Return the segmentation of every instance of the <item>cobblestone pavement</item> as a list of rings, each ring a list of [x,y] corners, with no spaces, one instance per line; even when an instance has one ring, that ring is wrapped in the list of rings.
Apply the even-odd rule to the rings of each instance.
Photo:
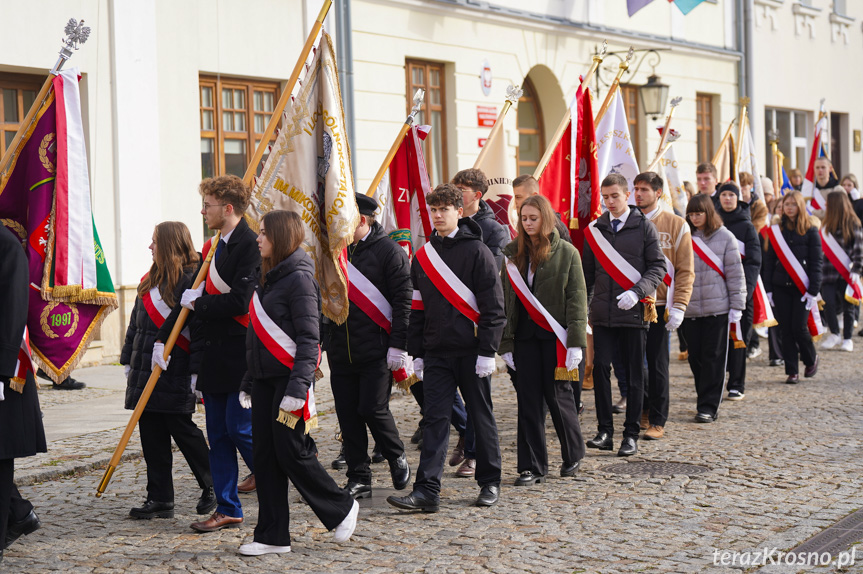
[[[850,353],[823,351],[820,373],[796,386],[785,385],[783,368],[768,368],[765,356],[749,362],[749,382],[743,402],[723,402],[716,424],[694,424],[695,396],[688,365],[672,359],[671,417],[663,441],[639,441],[639,454],[627,460],[589,449],[576,479],[555,477],[560,461],[558,444],[549,420],[550,477],[546,485],[514,488],[516,399],[506,374],[494,376],[494,398],[503,455],[504,480],[501,503],[486,510],[470,506],[479,489],[472,480],[455,478],[448,466],[444,480],[440,513],[429,515],[402,514],[384,502],[392,491],[386,464],[374,465],[374,498],[363,501],[357,530],[349,544],[338,545],[292,489],[292,554],[247,559],[236,554],[237,546],[250,540],[257,513],[256,496],[245,496],[246,522],[242,528],[199,536],[189,529],[199,491],[179,452],[175,458],[176,518],[141,522],[127,517],[128,509],[144,500],[145,466],[139,457],[121,464],[103,499],[93,496],[102,472],[79,467],[78,473],[22,487],[22,493],[34,502],[44,527],[8,549],[0,570],[14,572],[266,572],[287,570],[317,572],[631,572],[705,572],[754,571],[758,568],[714,565],[715,551],[753,551],[766,547],[789,550],[861,506],[860,452],[863,445],[863,416],[860,411],[863,350]],[[84,453],[90,463],[109,457],[121,428],[50,444],[49,460]],[[651,477],[608,473],[609,465],[649,461],[697,464],[710,469],[702,474]],[[336,423],[326,378],[320,384],[321,428],[314,433],[327,468],[339,449],[333,437]],[[391,405],[406,440],[416,427],[419,412],[411,396],[396,394]],[[581,418],[586,439],[594,435],[596,423],[592,393],[585,393],[587,409]],[[410,444],[407,457],[414,468],[418,462],[418,451]],[[805,568],[766,567],[765,572],[809,571]],[[618,441],[623,415],[616,415]],[[339,483],[345,482],[341,473],[330,471]],[[140,450],[135,437],[129,452]],[[857,564],[844,571],[863,572]],[[71,393],[56,400],[76,400]],[[32,477],[33,466],[21,470]]]

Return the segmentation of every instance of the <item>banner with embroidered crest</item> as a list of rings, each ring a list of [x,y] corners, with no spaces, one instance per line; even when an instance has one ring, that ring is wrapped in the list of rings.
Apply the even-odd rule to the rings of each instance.
[[[29,341],[35,362],[56,382],[64,380],[79,362],[105,317],[119,305],[93,219],[78,84],[78,72],[73,67],[56,75],[44,101],[36,102],[37,110],[30,123],[22,126],[22,131],[7,168],[0,176],[0,222],[18,235],[28,256],[30,291],[28,318]]]

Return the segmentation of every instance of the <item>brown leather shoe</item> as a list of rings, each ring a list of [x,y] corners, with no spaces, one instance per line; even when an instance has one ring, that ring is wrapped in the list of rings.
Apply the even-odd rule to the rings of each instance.
[[[612,412],[616,414],[625,413],[627,408],[627,399],[624,397],[617,402],[612,405]]]
[[[229,517],[219,512],[215,512],[209,519],[202,521],[193,523],[189,526],[194,530],[201,532],[214,532],[225,528],[238,527],[243,523],[243,518],[237,518]]]
[[[451,456],[448,462],[450,466],[455,466],[459,464],[465,460],[464,450],[465,444],[465,437],[460,437],[457,444],[453,449]]]
[[[582,390],[591,390],[594,388],[593,373],[593,365],[585,367],[584,379],[582,385]]]
[[[462,477],[467,478],[474,477],[475,473],[476,463],[476,459],[465,459],[463,463],[459,467],[456,471],[455,475],[458,477]]]
[[[644,434],[644,438],[648,440],[657,440],[661,439],[664,435],[664,427],[655,425],[650,425]]]
[[[241,481],[238,485],[237,489],[239,493],[246,494],[254,492],[256,489],[256,485],[255,478],[254,474],[250,474]]]
[[[651,426],[649,422],[649,415],[648,411],[643,411],[641,416],[640,425],[640,429],[642,430],[646,430]]]

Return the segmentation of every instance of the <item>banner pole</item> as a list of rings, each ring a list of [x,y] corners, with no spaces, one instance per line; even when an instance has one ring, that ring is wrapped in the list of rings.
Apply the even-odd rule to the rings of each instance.
[[[719,146],[712,159],[711,163],[715,166],[719,160],[720,156],[725,145],[731,135],[731,132],[736,121],[736,118],[733,118],[728,127],[723,137]]]
[[[652,171],[651,167],[654,167],[666,152],[668,148],[664,147],[670,132],[670,125],[672,117],[676,107],[682,101],[682,97],[677,97],[672,99],[670,105],[671,107],[661,134],[661,138],[657,150],[656,155],[650,166],[646,171]]]
[[[489,144],[503,129],[503,121],[510,107],[516,103],[520,99],[524,91],[517,86],[511,85],[507,89],[507,93],[505,102],[486,140],[485,144],[481,149],[473,166],[478,169],[489,148]]]
[[[402,125],[396,137],[383,162],[374,177],[366,193],[367,196],[372,197],[395,156],[405,136],[415,120],[417,114],[421,111],[425,93],[424,89],[420,88],[414,93],[413,104],[411,111]]]
[[[617,73],[602,105],[594,120],[594,125],[598,126],[611,104],[611,102],[619,87],[622,76],[628,69],[630,60],[632,59],[634,52],[634,48],[630,47],[629,51],[625,59],[621,62]]]

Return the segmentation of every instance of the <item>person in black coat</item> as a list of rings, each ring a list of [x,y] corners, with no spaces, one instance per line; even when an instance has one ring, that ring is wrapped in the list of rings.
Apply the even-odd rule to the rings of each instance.
[[[790,250],[808,276],[809,284],[802,298],[799,289],[777,256],[773,241],[769,241],[764,263],[765,271],[764,276],[765,288],[775,311],[781,334],[782,353],[788,384],[797,384],[799,380],[799,371],[798,355],[805,365],[804,376],[808,378],[816,375],[819,361],[807,324],[810,309],[816,304],[821,289],[823,254],[819,233],[806,212],[802,195],[797,191],[787,193],[782,199],[782,214],[779,224],[782,234]]]
[[[740,200],[740,191],[734,182],[727,182],[720,186],[717,194],[719,205],[717,212],[720,216],[724,225],[736,238],[741,252],[747,291],[746,307],[741,320],[742,341],[747,345],[742,348],[735,348],[733,341],[729,340],[727,360],[727,371],[729,375],[727,386],[729,400],[740,400],[744,397],[745,385],[747,348],[753,335],[754,303],[754,294],[762,263],[762,253],[760,239],[751,220],[749,204]]]
[[[209,463],[209,450],[203,434],[191,418],[195,407],[195,395],[190,388],[188,339],[184,336],[173,348],[167,370],[162,373],[139,420],[139,428],[143,453],[147,467],[147,499],[144,505],[130,510],[130,516],[137,518],[172,518],[174,514],[174,498],[171,438],[175,441],[186,459],[202,491],[197,507],[198,514],[208,514],[217,506]],[[165,321],[162,311],[167,314],[184,291],[192,286],[195,269],[199,261],[188,228],[181,222],[163,222],[155,227],[151,246],[153,264],[149,272],[140,282],[119,362],[126,367],[127,386],[125,409],[134,410],[151,375],[152,353],[159,328]]]
[[[327,323],[325,347],[330,368],[330,381],[342,435],[348,482],[345,488],[355,499],[372,496],[370,461],[368,454],[368,427],[382,456],[389,462],[394,488],[400,490],[406,487],[411,474],[399,433],[389,407],[392,372],[406,367],[408,359],[406,348],[411,296],[409,264],[406,252],[386,234],[381,225],[373,219],[378,206],[377,201],[363,194],[355,194],[361,218],[352,243],[347,249],[351,298],[347,320],[340,325],[331,322]],[[367,301],[374,302],[377,296],[383,297],[381,304],[389,306],[389,331],[378,323],[357,304],[356,297],[361,293]],[[365,282],[377,289],[376,293],[362,291]],[[376,306],[377,315],[386,316],[386,310]]]
[[[203,202],[202,213],[209,228],[222,232],[211,262],[207,291],[203,282],[199,288],[186,290],[157,335],[157,346],[166,341],[182,306],[194,311],[191,317],[191,363],[192,383],[203,395],[210,452],[210,464],[218,505],[210,519],[192,524],[192,528],[200,532],[210,532],[242,523],[243,512],[238,493],[238,450],[249,470],[254,471],[250,413],[239,406],[238,395],[246,367],[245,342],[253,283],[250,279],[260,263],[255,234],[243,218],[252,191],[237,176],[221,176],[204,180],[199,187]],[[255,480],[250,476],[243,483],[252,486],[242,492],[252,491]],[[163,361],[162,352],[154,347],[154,360]]]
[[[28,267],[27,256],[16,236],[0,224],[0,323],[0,561],[6,547],[20,536],[31,533],[41,526],[30,502],[22,498],[14,482],[14,459],[32,456],[47,449],[36,385],[32,372],[28,370],[21,391],[9,387],[16,374],[16,367],[26,325],[28,308]]]
[[[347,491],[339,487],[319,462],[315,442],[309,433],[310,428],[317,425],[313,396],[315,372],[320,359],[319,334],[321,300],[313,263],[302,247],[304,232],[300,217],[297,213],[275,210],[263,216],[258,241],[262,263],[252,303],[254,310],[246,342],[248,368],[238,400],[245,409],[251,408],[259,517],[252,542],[242,545],[238,551],[244,555],[290,552],[290,511],[288,497],[288,479],[293,484],[328,530],[334,530],[336,542],[347,542],[355,529],[359,506]]]

